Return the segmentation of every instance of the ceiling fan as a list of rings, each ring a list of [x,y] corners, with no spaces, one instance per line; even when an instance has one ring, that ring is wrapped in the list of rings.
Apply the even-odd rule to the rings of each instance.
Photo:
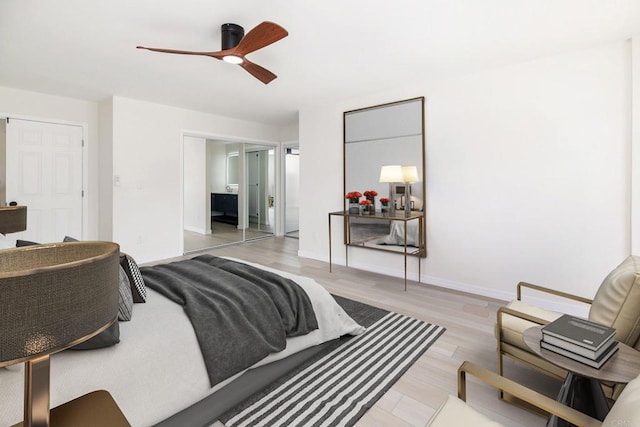
[[[137,48],[166,53],[207,56],[235,64],[239,65],[255,77],[265,84],[267,84],[276,78],[277,76],[268,70],[256,64],[249,61],[245,56],[250,53],[267,46],[287,36],[288,32],[279,25],[268,21],[261,23],[244,35],[244,29],[239,25],[227,23],[221,26],[222,34],[222,47],[220,51],[206,52],[189,51],[146,47],[142,46],[137,46]]]

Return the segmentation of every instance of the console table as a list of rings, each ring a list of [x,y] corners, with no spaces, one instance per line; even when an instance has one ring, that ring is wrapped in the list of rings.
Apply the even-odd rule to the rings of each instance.
[[[397,211],[394,215],[378,212],[374,214],[352,214],[347,211],[337,211],[328,213],[329,239],[329,269],[332,273],[332,217],[343,217],[345,225],[345,233],[344,237],[345,245],[345,258],[347,268],[348,262],[349,247],[357,247],[397,253],[404,255],[404,289],[407,290],[407,260],[408,256],[414,256],[418,257],[418,280],[420,283],[421,269],[421,265],[420,258],[426,255],[424,231],[424,212],[411,211],[409,216],[405,217],[404,211]],[[381,245],[371,246],[370,243],[385,236],[371,236],[368,238],[352,239],[352,220],[357,220],[363,222],[383,222],[381,221],[392,222],[397,221],[403,223],[404,233],[404,245],[389,245],[388,249]],[[407,233],[408,223],[413,221],[418,221],[418,247],[407,246],[408,237]],[[396,250],[390,249],[395,246],[402,250]]]

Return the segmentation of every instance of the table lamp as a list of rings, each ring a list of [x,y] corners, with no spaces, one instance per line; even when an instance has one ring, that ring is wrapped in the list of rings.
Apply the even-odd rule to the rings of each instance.
[[[23,231],[27,228],[27,206],[2,206],[0,209],[0,234],[5,234]]]
[[[119,245],[109,242],[75,242],[30,246],[0,251],[0,367],[25,362],[24,426],[50,426],[49,374],[50,355],[61,351],[87,340],[105,330],[118,318]],[[2,220],[4,213],[0,218],[0,231],[10,229]]]
[[[411,183],[415,183],[420,181],[417,170],[417,166],[402,166],[402,181],[405,182],[405,201],[405,217],[409,217],[411,214]]]
[[[398,182],[403,182],[403,178],[402,167],[399,165],[383,165],[381,168],[379,182],[383,183],[384,182],[389,183],[389,196],[390,202],[389,213],[391,216],[395,215],[395,193],[394,184]]]

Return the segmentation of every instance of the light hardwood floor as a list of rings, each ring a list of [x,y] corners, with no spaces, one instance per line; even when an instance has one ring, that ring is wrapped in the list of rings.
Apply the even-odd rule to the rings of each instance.
[[[412,282],[404,293],[402,279],[336,266],[330,274],[327,263],[298,257],[298,240],[278,237],[206,251],[215,255],[234,257],[313,278],[332,293],[444,326],[448,329],[377,403],[367,412],[357,425],[362,427],[377,426],[424,426],[430,417],[448,395],[457,393],[456,370],[464,360],[473,361],[494,371],[496,367],[496,348],[493,330],[497,310],[505,302]],[[495,390],[468,377],[468,401],[470,405],[507,426],[544,426],[547,419],[499,400]],[[507,362],[504,369],[507,376],[552,397],[558,393],[560,383],[525,367]]]

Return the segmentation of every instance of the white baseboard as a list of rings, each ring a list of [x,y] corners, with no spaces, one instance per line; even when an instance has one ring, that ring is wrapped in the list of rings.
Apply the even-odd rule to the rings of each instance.
[[[471,284],[458,282],[438,277],[430,276],[422,274],[420,282],[423,284],[435,286],[504,301],[505,303],[516,298],[516,287],[517,283],[513,283],[513,291],[507,291],[489,288]],[[551,298],[539,297],[540,293],[523,291],[523,300],[529,304],[550,310],[583,317],[587,317],[589,305],[575,302],[560,298]],[[404,270],[381,267],[382,266],[363,263],[350,263],[349,267],[351,268],[373,272],[393,277],[404,278]],[[317,260],[325,262],[329,261],[328,256],[323,257],[314,252],[298,251],[298,256]],[[345,266],[345,258],[332,256],[332,264]],[[407,279],[414,281],[418,281],[418,276],[417,271],[407,271]]]
[[[184,230],[185,230],[201,234],[205,235],[210,234],[211,234],[211,230],[201,229],[196,227],[184,226]]]

